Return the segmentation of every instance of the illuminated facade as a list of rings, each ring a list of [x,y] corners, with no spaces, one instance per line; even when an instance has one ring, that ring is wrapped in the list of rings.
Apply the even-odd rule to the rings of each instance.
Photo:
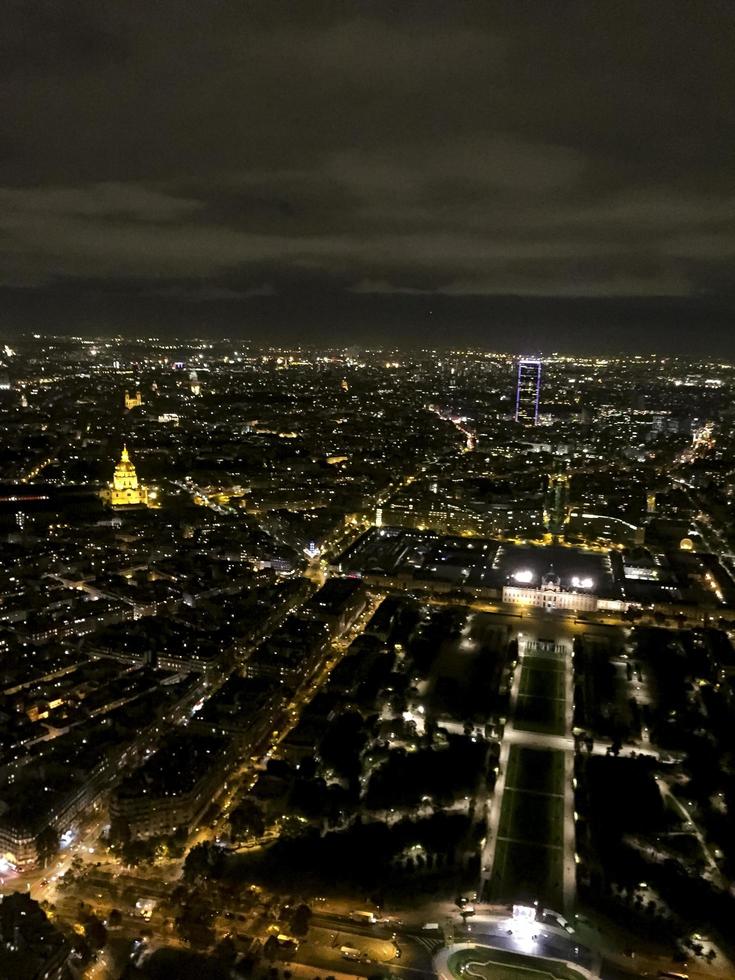
[[[515,417],[515,421],[525,425],[536,425],[538,421],[541,377],[541,361],[536,359],[520,359],[518,365]]]
[[[510,586],[503,587],[502,600],[506,603],[517,604],[547,609],[547,610],[558,609],[580,611],[596,611],[599,605],[598,597],[592,594],[564,591],[557,587],[550,587],[545,583],[541,588]]]
[[[147,488],[139,483],[135,467],[131,460],[126,445],[122,451],[121,458],[115,468],[112,482],[109,487],[101,492],[102,499],[114,508],[153,506],[149,499],[149,492]]]
[[[524,569],[515,573],[512,578],[518,585],[506,585],[503,589],[502,597],[505,602],[543,608],[547,610],[557,609],[572,610],[596,611],[598,607],[598,597],[590,592],[578,592],[576,588],[591,589],[594,583],[591,578],[581,580],[576,577],[572,579],[573,591],[561,589],[561,577],[551,569],[542,577],[540,587],[532,587],[533,571]]]
[[[125,393],[125,406],[126,410],[130,410],[134,408],[142,406],[143,403],[141,391],[136,391],[135,395],[131,395],[127,390]]]

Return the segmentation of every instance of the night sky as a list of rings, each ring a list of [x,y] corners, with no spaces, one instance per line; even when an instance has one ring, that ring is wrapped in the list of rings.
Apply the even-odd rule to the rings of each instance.
[[[2,0],[0,27],[0,331],[224,335],[272,341],[469,345],[508,350],[643,351],[735,355],[735,3],[712,0],[549,0],[463,3],[459,0],[319,3],[308,0],[145,0]]]

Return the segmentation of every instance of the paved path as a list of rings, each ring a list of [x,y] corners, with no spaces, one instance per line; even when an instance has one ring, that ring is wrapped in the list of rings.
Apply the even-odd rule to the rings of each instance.
[[[520,662],[515,670],[509,698],[509,716],[505,726],[499,754],[497,777],[488,816],[486,836],[481,858],[481,879],[478,895],[482,897],[492,875],[502,805],[510,750],[512,744],[513,722],[520,686],[522,668]]]

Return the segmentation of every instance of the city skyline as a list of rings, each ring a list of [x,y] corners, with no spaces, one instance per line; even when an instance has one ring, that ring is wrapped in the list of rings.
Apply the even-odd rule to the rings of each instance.
[[[679,972],[697,980],[731,980],[735,954],[730,937],[735,873],[735,512],[734,365],[708,358],[524,356],[495,352],[263,346],[226,340],[37,337],[0,348],[0,922],[0,977],[47,975],[50,980],[154,980],[194,969],[201,980],[277,980],[291,973],[461,980],[470,965],[485,980],[546,974],[557,980],[624,980]]]
[[[727,980],[735,975],[735,194],[735,2],[725,0],[8,0],[0,4],[0,980]]]

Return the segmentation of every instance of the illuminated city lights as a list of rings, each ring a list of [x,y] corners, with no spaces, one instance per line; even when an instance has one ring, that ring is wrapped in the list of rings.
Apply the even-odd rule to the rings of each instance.
[[[2,31],[4,149],[0,161],[0,980],[107,980],[206,977],[258,980],[515,980],[735,979],[735,292],[732,287],[734,4],[220,3],[4,3]]]

